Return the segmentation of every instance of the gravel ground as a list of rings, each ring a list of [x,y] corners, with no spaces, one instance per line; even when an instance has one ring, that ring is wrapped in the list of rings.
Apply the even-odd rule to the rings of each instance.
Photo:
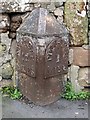
[[[25,103],[25,101],[12,100],[7,97],[3,97],[2,100],[2,114],[3,118],[88,118],[88,102],[86,101],[68,101],[64,99],[61,99],[54,103],[47,106],[45,106],[43,107],[34,105],[32,102],[28,102],[28,104]]]

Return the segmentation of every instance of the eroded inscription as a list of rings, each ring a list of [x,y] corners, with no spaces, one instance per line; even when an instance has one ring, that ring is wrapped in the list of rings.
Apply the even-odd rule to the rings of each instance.
[[[32,42],[28,37],[23,37],[21,41],[19,43],[18,41],[17,48],[17,63],[18,61],[17,65],[18,63],[18,68],[17,68],[19,71],[24,73],[30,76],[35,77],[35,71],[36,57],[36,48],[34,44]]]
[[[46,78],[49,77],[65,73],[67,72],[68,64],[68,47],[65,41],[63,40],[61,39],[63,38],[57,38],[57,40],[53,40],[48,46],[46,50],[45,57],[45,76]]]

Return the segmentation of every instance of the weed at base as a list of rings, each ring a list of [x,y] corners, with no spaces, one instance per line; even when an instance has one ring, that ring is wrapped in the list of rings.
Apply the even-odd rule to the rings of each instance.
[[[15,99],[19,99],[23,96],[22,95],[19,90],[19,89],[12,86],[4,86],[6,87],[2,87],[1,90],[0,90],[3,95],[7,95],[8,96],[12,99],[15,100]]]
[[[85,91],[81,91],[78,93],[75,92],[70,81],[68,81],[65,86],[65,92],[62,96],[61,94],[61,97],[66,99],[69,100],[86,100],[90,99],[90,92]]]

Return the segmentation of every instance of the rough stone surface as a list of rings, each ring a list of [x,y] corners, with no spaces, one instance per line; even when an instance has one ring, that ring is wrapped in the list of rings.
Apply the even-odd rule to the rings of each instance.
[[[0,76],[2,76],[2,67],[0,67]]]
[[[64,82],[63,80],[64,83],[67,82],[68,76],[66,73],[64,76]]]
[[[78,9],[81,9],[81,6],[80,5],[82,0],[79,0],[79,2],[71,2],[71,0],[67,0],[65,4],[65,23],[66,23],[71,35],[70,41],[71,45],[81,45],[89,43],[88,42],[87,34],[88,30],[88,21],[87,16],[83,17],[77,15],[76,12]]]
[[[50,0],[42,0],[44,1],[40,0],[29,0],[31,1],[27,0],[2,0],[1,4],[0,2],[0,8],[1,6],[0,12],[23,12],[30,11],[33,9],[31,8],[32,6],[30,5],[34,3],[35,5],[35,7],[39,7],[41,6],[37,3],[41,3],[44,2],[45,4],[49,4],[50,2]]]
[[[5,64],[3,64],[2,68],[2,72],[1,75],[2,73],[2,78],[6,79],[10,79],[12,77],[13,71],[12,67],[9,62]]]
[[[70,77],[69,75],[70,80],[72,83],[73,89],[74,87],[75,92],[78,92],[83,88],[79,85],[78,80],[78,76],[79,66],[71,65],[70,69],[69,70],[70,74],[69,72]]]
[[[57,19],[57,20],[61,25],[63,22],[63,16],[58,16]]]
[[[22,20],[22,24],[24,22],[26,18],[30,15],[30,12],[27,12],[21,15]]]
[[[59,7],[63,5],[63,0],[58,1],[60,2],[55,2],[55,7]]]
[[[1,55],[3,56],[0,56],[0,67],[5,63],[11,60],[12,58],[11,54],[10,54],[7,52],[6,52]]]
[[[16,41],[15,38],[12,42],[10,50],[10,52],[12,55],[12,57],[15,57],[16,51],[15,52],[16,48]]]
[[[9,38],[15,39],[16,37],[16,32],[12,32],[10,31],[8,35]]]
[[[13,15],[11,18],[11,22],[16,23],[16,22],[21,23],[22,23],[22,20],[21,15]]]
[[[84,86],[88,86],[88,83],[90,83],[90,77],[89,79],[90,73],[90,67],[86,67],[84,68],[80,68],[79,73],[78,79],[80,84],[80,85]]]
[[[12,57],[11,63],[10,61],[12,67],[15,68],[16,66],[15,60],[16,62],[15,55],[13,59]]]
[[[73,64],[76,65],[83,67],[86,66],[90,66],[89,55],[90,57],[90,49],[85,49],[81,47],[74,47],[73,50]]]
[[[30,5],[28,4],[25,5],[25,2],[24,3],[22,1],[15,0],[14,2],[13,0],[5,1],[4,2],[2,1],[0,6],[2,7],[2,9],[0,9],[1,12],[25,12],[26,10],[24,9]],[[3,3],[2,2],[3,2]]]
[[[42,5],[39,3],[35,3],[34,6],[36,8],[38,8]]]
[[[9,14],[0,14],[0,33],[3,32],[7,32],[8,28],[9,30],[10,23],[10,19],[8,15]]]
[[[72,66],[68,67],[68,72],[67,77],[70,81],[71,77],[70,79],[71,73],[71,67]]]
[[[0,76],[0,81],[2,81],[2,76]]]
[[[2,87],[9,86],[13,86],[13,81],[10,79],[6,80],[8,79],[2,79],[0,82],[0,89]]]
[[[34,35],[41,36],[45,35],[44,36],[50,35],[48,36],[52,35],[56,35],[55,34],[62,36],[63,36],[64,40],[65,38],[67,42],[68,38],[68,31],[65,26],[64,24],[59,24],[54,16],[51,15],[46,9],[42,8],[38,9],[36,9],[30,14],[31,15],[27,17],[25,22],[18,28],[17,33],[19,30],[20,34],[21,32],[24,33],[28,33],[32,35],[32,34]],[[42,25],[41,23],[42,21]],[[17,37],[18,39],[18,36]]]
[[[90,32],[88,33],[89,39],[89,46],[90,44]],[[90,25],[89,24],[89,26],[90,26]]]
[[[0,44],[0,56],[1,56],[5,53],[6,49],[6,45],[1,43]]]
[[[6,33],[1,33],[1,42],[6,45],[7,49],[7,51],[9,51],[11,43],[11,39],[8,38],[8,32]]]
[[[11,18],[10,31],[16,32],[17,28],[19,28],[20,24],[22,23],[22,19],[21,16],[17,15],[13,16]]]
[[[10,62],[13,68],[13,73],[12,77],[13,85],[16,87],[18,84],[18,73],[16,71],[16,60],[15,56],[14,56],[11,61],[12,62]]]
[[[46,9],[47,8],[47,4],[43,3],[41,3],[41,7]]]
[[[90,50],[90,45],[83,45],[82,48],[84,48],[86,50]]]
[[[79,85],[82,87],[90,87],[90,81],[89,83],[84,79],[80,80],[78,80]]]
[[[54,12],[55,15],[58,16],[63,16],[63,9],[59,8],[56,8],[56,10]]]
[[[69,64],[72,64],[73,62],[73,49],[69,49]]]
[[[52,2],[51,4],[47,6],[47,8],[50,12],[54,12],[55,8],[55,4]]]
[[[2,63],[6,63],[6,62],[11,60],[12,59],[11,54],[10,55],[7,51],[3,56],[2,59]]]
[[[1,61],[3,61],[1,56],[0,58],[0,68],[2,66],[3,62]]]
[[[79,80],[85,79],[86,81],[88,78],[88,74],[90,74],[89,71],[90,73],[90,68],[86,67],[84,68],[80,68],[79,73]]]
[[[90,19],[90,0],[87,1],[89,1],[88,4],[88,10],[87,13],[88,11],[88,16]]]
[[[13,39],[16,38],[16,31],[20,26],[22,22],[22,18],[21,15],[13,15],[11,18],[10,30],[8,35],[10,39],[11,38]]]

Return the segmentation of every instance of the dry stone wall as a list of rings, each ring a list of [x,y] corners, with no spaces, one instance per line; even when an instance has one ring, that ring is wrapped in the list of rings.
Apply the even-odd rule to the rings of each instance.
[[[80,9],[81,2],[84,0],[79,0],[79,2],[76,2],[72,0],[56,0],[56,2],[53,0],[47,0],[42,2],[35,0],[28,1],[30,0],[2,0],[2,2],[0,2],[0,86],[3,85],[11,84],[16,81],[11,80],[16,76],[14,76],[15,66],[15,59],[16,39],[16,31],[25,20],[27,17],[31,12],[33,10],[36,8],[41,7],[45,8],[56,18],[58,22],[62,24],[62,23],[66,25],[67,29],[69,30],[70,36],[70,42],[69,57],[68,74],[69,75],[65,76],[66,81],[67,79],[71,80],[72,83],[76,91],[78,91],[84,88],[85,87],[89,87],[90,82],[89,81],[90,71],[89,73],[90,66],[90,62],[89,58],[90,54],[90,44],[89,42],[90,38],[90,34],[88,30],[90,29],[90,22],[89,24],[90,15],[88,11],[86,16],[82,17],[76,14],[77,9]]]

